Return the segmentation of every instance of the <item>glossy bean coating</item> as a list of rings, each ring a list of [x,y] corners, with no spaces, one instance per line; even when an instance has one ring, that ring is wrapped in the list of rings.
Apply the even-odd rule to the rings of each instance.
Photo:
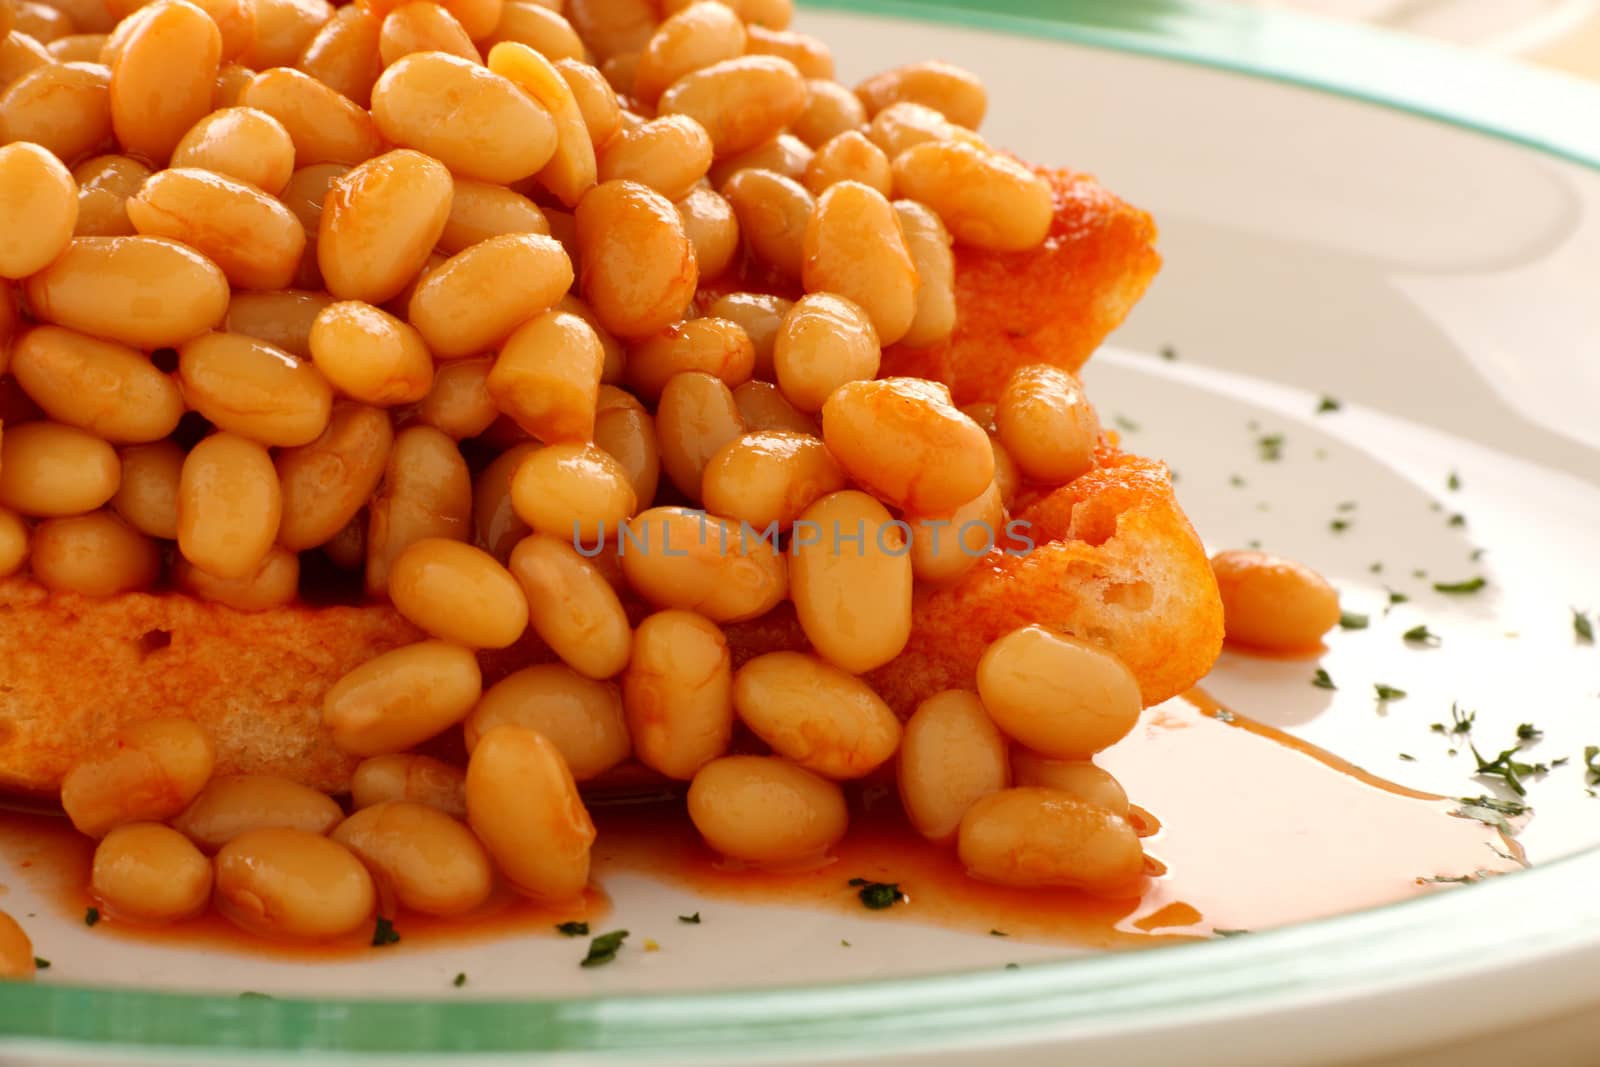
[[[1035,625],[1016,629],[992,643],[977,668],[978,691],[995,722],[1009,736],[1041,754],[1058,759],[1086,759],[1124,737],[1136,724],[1142,705],[1137,680],[1116,656],[1088,642]]]
[[[655,499],[660,475],[660,452],[652,417],[641,405],[607,408],[597,411],[594,435],[594,444],[614,457],[621,466],[638,504],[647,504]]]
[[[893,206],[919,279],[914,316],[910,326],[899,343],[905,347],[919,348],[942,342],[950,337],[956,324],[955,267],[951,236],[938,216],[926,206],[910,200],[896,200]]]
[[[759,617],[778,604],[789,591],[788,566],[785,557],[775,549],[771,532],[744,527],[720,517],[680,507],[669,506],[647,509],[630,521],[620,535],[619,550],[623,572],[633,590],[657,606],[694,610],[719,623]]]
[[[699,272],[682,220],[670,201],[645,186],[625,180],[599,183],[585,194],[575,213],[581,272],[579,282],[583,296],[608,331],[622,338],[646,337],[678,320],[696,292]]]
[[[1069,794],[1084,802],[1109,811],[1118,816],[1127,817],[1130,807],[1127,795],[1120,783],[1110,773],[1088,761],[1054,760],[1019,746],[1014,746],[1010,756],[1015,782],[1018,786],[1049,788]]]
[[[741,438],[746,429],[730,389],[718,378],[702,371],[687,371],[673,376],[662,390],[656,413],[656,430],[663,468],[679,491],[692,500],[700,499],[703,475],[711,458],[725,446]]]
[[[164,164],[187,131],[211,109],[212,94],[221,59],[222,39],[216,23],[204,10],[184,0],[160,0],[143,15],[113,64],[110,85],[110,113],[116,137],[125,152]]]
[[[939,515],[905,515],[912,529],[910,559],[915,577],[926,582],[949,582],[966,573],[994,549],[1006,527],[1006,516],[1002,492],[997,484],[993,483],[979,496],[950,512]]]
[[[266,342],[303,360],[311,359],[310,338],[312,326],[318,314],[335,300],[327,293],[293,289],[274,292],[235,292],[230,300],[222,328],[225,332],[245,335]]]
[[[720,188],[736,215],[741,232],[752,256],[792,279],[801,279],[805,267],[805,237],[816,207],[811,194],[796,180],[774,171],[762,169],[743,169],[732,175]]]
[[[212,864],[184,835],[160,823],[144,822],[122,825],[112,830],[97,844],[91,865],[90,890],[104,910],[113,917],[149,923],[162,923],[188,918],[202,912],[209,902],[213,879]]]
[[[30,530],[25,521],[9,508],[0,507],[0,577],[8,577],[17,572],[27,560],[30,544]]]
[[[891,105],[904,102],[916,103],[939,112],[947,121],[975,131],[981,123],[987,108],[987,93],[980,79],[970,72],[950,64],[937,61],[923,61],[907,64],[875,75],[857,86],[856,92],[870,114],[874,115]]]
[[[805,635],[819,654],[851,673],[862,673],[889,662],[905,648],[911,630],[913,579],[906,524],[895,521],[885,507],[866,492],[847,490],[823,496],[798,516],[791,545],[790,594]]]
[[[1049,184],[1015,160],[964,142],[932,141],[914,145],[893,159],[895,194],[921,202],[937,212],[957,241],[989,251],[1024,251],[1038,246],[1047,237],[1054,214]]]
[[[570,84],[550,60],[529,46],[516,42],[503,42],[491,48],[487,61],[490,70],[510,80],[550,115],[556,130],[556,147],[548,162],[537,172],[537,181],[567,207],[574,207],[597,180],[596,147],[589,132],[582,109]]]
[[[746,382],[753,372],[755,363],[754,345],[741,327],[731,321],[713,317],[701,317],[674,325],[634,345],[629,352],[623,376],[634,392],[647,401],[658,401],[669,380],[683,372],[703,372],[718,379],[731,388]]]
[[[641,622],[635,634],[633,653],[622,679],[624,710],[636,757],[647,766],[671,778],[688,781],[704,764],[724,754],[731,739],[733,720],[731,655],[722,629],[706,618],[689,611],[671,610],[655,613]]]
[[[300,567],[299,556],[279,546],[272,546],[254,571],[240,578],[220,578],[198,568],[180,555],[171,562],[171,575],[178,587],[199,598],[243,612],[260,612],[288,606],[298,600]]]
[[[211,260],[183,244],[160,237],[129,236],[125,237],[76,237],[48,267],[28,279],[24,290],[36,319],[148,350],[174,346],[201,335],[219,323],[226,313],[229,293],[227,277]]]
[[[417,420],[458,440],[477,436],[489,428],[500,415],[487,386],[488,374],[494,364],[491,358],[449,361],[436,367],[431,388],[416,409]]]
[[[847,383],[835,390],[822,409],[824,439],[846,472],[880,499],[917,514],[936,514],[951,510],[982,494],[994,476],[993,450],[980,426],[951,405],[946,387],[923,379],[890,378]]]
[[[73,176],[78,186],[78,210],[74,236],[129,236],[135,232],[125,208],[126,200],[135,194],[152,172],[144,163],[126,156],[110,155],[95,157],[74,167]]]
[[[129,447],[120,451],[121,481],[109,504],[130,526],[149,537],[173,540],[177,537],[177,506],[179,485],[185,453],[173,442],[164,440],[148,444]]]
[[[78,189],[72,175],[54,155],[40,145],[18,142],[0,147],[0,277],[19,279],[38,272],[58,256],[72,238],[79,210]]]
[[[324,23],[306,45],[296,64],[299,69],[362,108],[370,105],[371,91],[385,65],[380,51],[383,19],[363,4],[349,4],[336,10],[333,16]]]
[[[50,517],[82,514],[104,505],[116,492],[120,479],[120,464],[114,449],[101,438],[77,428],[51,422],[39,421],[6,427],[0,439],[0,505],[32,517]]]
[[[710,512],[747,523],[758,530],[774,523],[780,531],[789,529],[800,514],[822,497],[846,487],[843,472],[818,436],[783,430],[752,430],[724,446],[708,460],[702,482],[702,500]]]
[[[529,319],[507,338],[489,373],[486,384],[499,409],[512,417],[523,429],[546,443],[585,442],[593,438],[595,409],[605,356],[597,333],[581,316],[553,309]]]
[[[439,431],[427,426],[410,426],[396,434],[380,487],[369,505],[368,552],[365,583],[369,595],[379,595],[387,590],[388,574],[394,559],[409,545],[424,537],[445,537],[465,541],[470,534],[472,511],[472,488],[470,472],[455,442]]]
[[[185,459],[180,478],[178,508],[178,546],[185,558],[207,572],[222,578],[243,578],[255,572],[267,555],[277,535],[281,513],[281,490],[269,453],[261,444],[229,432],[213,434],[195,446]]]
[[[150,587],[161,573],[161,552],[154,543],[111,512],[101,510],[82,515],[44,520],[33,531],[29,561],[34,578],[48,589],[94,597],[107,597]]]
[[[49,150],[63,161],[78,160],[88,153],[105,148],[112,136],[110,101],[110,71],[103,64],[46,62],[32,69],[10,84],[0,96],[0,128],[8,140],[33,142]]]
[[[484,847],[466,826],[431,806],[391,800],[360,809],[340,823],[330,837],[352,851],[374,875],[381,894],[390,894],[404,907],[428,915],[457,916],[474,910],[488,898],[493,886],[494,873]]]
[[[544,642],[570,667],[589,678],[604,679],[618,675],[628,663],[632,648],[632,630],[619,596],[598,566],[579,553],[569,540],[539,532],[525,537],[510,551],[509,568],[527,596],[531,626]]]
[[[1318,573],[1295,561],[1257,551],[1231,550],[1219,553],[1211,560],[1224,609],[1224,628],[1228,640],[1246,646],[1272,650],[1301,651],[1319,648],[1322,637],[1339,622],[1340,608],[1337,591]]]
[[[456,179],[446,224],[437,241],[438,248],[450,256],[491,237],[521,233],[549,235],[549,225],[543,212],[531,199],[504,186],[465,179]]]
[[[326,694],[323,701],[323,721],[338,747],[357,756],[372,756],[405,751],[464,719],[482,694],[482,681],[477,662],[471,650],[442,641],[430,640],[408,645],[370,659],[341,678]]]
[[[510,674],[488,690],[464,724],[464,737],[469,753],[475,749],[480,738],[498,726],[512,724],[528,727],[548,739],[561,754],[576,781],[592,780],[620,763],[629,756],[630,744],[619,690],[615,684],[590,679],[561,664],[539,664]]]
[[[1053,789],[1014,788],[994,792],[973,802],[960,824],[957,853],[971,877],[1015,888],[1074,887],[1108,895],[1130,890],[1143,871],[1143,851],[1135,831],[1124,818]]]
[[[995,423],[998,439],[1027,478],[1053,485],[1065,484],[1094,467],[1094,451],[1100,435],[1099,422],[1075,374],[1055,367],[1039,364],[1020,367],[1007,382],[996,404]]]
[[[712,160],[712,143],[704,128],[691,117],[680,115],[666,115],[618,133],[603,146],[598,157],[598,176],[600,181],[629,180],[648,186],[674,202],[681,199],[708,173]]]
[[[326,0],[253,0],[255,29],[246,48],[237,58],[243,65],[262,71],[277,67],[290,67],[305,50],[320,28],[330,20],[335,10]]]
[[[62,779],[61,805],[79,832],[98,839],[120,824],[142,821],[158,821],[180,813],[199,792],[211,775],[216,754],[209,736],[200,726],[187,719],[162,718],[146,720],[123,728],[106,743],[84,753]]]
[[[419,330],[437,358],[450,359],[476,355],[503,342],[517,326],[554,305],[573,284],[572,265],[563,247],[553,238],[535,234],[505,234],[471,245],[425,276],[410,298],[408,320]]]
[[[419,152],[402,148],[367,161],[332,182],[318,226],[317,245],[318,264],[330,292],[341,298],[379,304],[395,296],[422,267],[443,232],[451,209],[453,182],[443,164]]]
[[[522,636],[528,621],[528,603],[521,586],[501,564],[481,549],[447,538],[425,538],[409,545],[395,560],[389,574],[389,594],[393,605],[403,616],[436,637],[472,648],[505,648]]]
[[[775,56],[747,55],[711,64],[682,76],[661,94],[658,111],[662,114],[685,114],[699,122],[711,136],[717,157],[731,156],[748,150],[779,134],[804,111],[806,103],[806,82],[792,62]]]
[[[31,980],[36,973],[37,961],[32,944],[26,933],[13,917],[4,911],[0,911],[0,980]]]
[[[540,733],[522,726],[504,723],[481,737],[468,762],[466,785],[469,823],[514,888],[535,899],[553,902],[569,901],[581,894],[588,880],[590,851],[596,833],[568,768],[556,747]]]
[[[301,447],[281,449],[274,460],[283,502],[283,513],[278,532],[278,544],[296,553],[325,543],[345,527],[369,501],[381,480],[393,446],[394,436],[390,419],[384,411],[361,405],[342,403],[333,407],[326,430],[315,440]]]
[[[811,293],[801,298],[786,312],[773,339],[772,358],[776,381],[788,401],[803,412],[816,413],[838,387],[852,381],[869,381],[877,376],[882,355],[878,335],[868,314],[860,305],[833,293]]]
[[[511,495],[511,479],[524,458],[542,446],[534,442],[525,442],[511,446],[489,462],[474,480],[472,496],[473,543],[501,562],[508,560],[515,545],[531,532],[531,527],[516,514]]]
[[[669,16],[657,27],[640,53],[634,77],[633,96],[647,103],[655,103],[665,90],[685,75],[718,62],[737,58],[746,52],[747,30],[732,8],[720,3],[701,2],[692,4]]]
[[[532,453],[525,458],[513,476],[511,485],[512,501],[517,514],[535,530],[568,539],[574,545],[592,545],[613,535],[635,510],[636,501],[625,471],[611,455],[591,444],[555,444]]]
[[[261,71],[241,91],[237,105],[258,109],[276,118],[288,132],[294,143],[296,168],[304,168],[315,164],[332,163],[354,166],[378,154],[384,145],[372,116],[351,100],[306,74],[286,67],[273,67]]]
[[[97,339],[60,327],[40,326],[25,333],[16,341],[11,358],[11,373],[31,399],[53,419],[84,429],[114,444],[157,441],[171,433],[184,411],[182,395],[172,378],[158,370],[143,353],[131,347]]]
[[[567,59],[582,61],[586,55],[586,47],[571,23],[556,10],[531,0],[505,0],[499,20],[486,42],[490,46],[505,41],[514,41],[530,46],[552,61]]]
[[[1008,787],[1011,783],[1006,740],[995,726],[976,694],[965,690],[946,690],[921,702],[906,724],[898,756],[897,778],[902,804],[915,830],[934,842],[952,841],[969,806],[980,798]]]
[[[308,339],[313,364],[325,379],[344,396],[381,408],[418,402],[427,396],[433,381],[434,363],[420,332],[388,313],[363,301],[347,300],[326,306],[315,319]]]
[[[839,134],[818,147],[805,173],[805,184],[812,193],[819,196],[829,187],[837,182],[851,180],[860,182],[887,196],[892,192],[892,176],[888,157],[859,130],[852,129]]]
[[[814,78],[807,80],[808,100],[806,109],[791,127],[791,132],[814,150],[841,134],[850,131],[863,129],[867,123],[867,114],[859,98],[847,88],[831,80]]]
[[[218,427],[270,446],[292,447],[313,442],[328,425],[333,399],[332,388],[312,363],[301,361],[263,341],[237,334],[209,333],[179,345],[177,377],[187,404]]]
[[[283,192],[294,170],[295,150],[293,140],[281,122],[264,112],[251,108],[231,107],[214,111],[197,121],[182,137],[173,151],[171,166],[177,168],[199,168],[215,172],[255,186],[271,197]]]
[[[915,315],[919,279],[895,212],[883,193],[858,181],[839,181],[825,188],[806,227],[803,240],[802,282],[808,292],[828,291],[850,299],[863,308],[871,318],[881,344],[891,345],[906,334]]]
[[[226,844],[215,857],[215,899],[219,911],[245,930],[264,936],[316,940],[338,937],[369,924],[376,906],[376,891],[370,874],[353,852],[323,836],[298,829],[270,827],[245,832]]]
[[[843,837],[848,825],[848,809],[838,784],[779,758],[752,756],[731,756],[712,761],[699,770],[689,788],[688,803],[690,818],[709,846],[726,856],[760,866],[793,867],[819,863],[830,848]]]
[[[139,233],[183,242],[206,256],[220,268],[234,287],[269,290],[286,288],[292,281],[306,246],[306,232],[295,215],[279,201],[251,185],[208,170],[193,168],[174,168],[154,174],[125,206],[130,220]]]
[[[794,302],[785,298],[764,293],[730,292],[719,297],[705,308],[706,317],[727,319],[739,326],[752,343],[754,355],[753,372],[755,377],[769,383],[775,380],[774,359],[775,340],[784,318]],[[741,386],[735,385],[736,392]]]
[[[383,18],[379,42],[379,54],[384,66],[388,66],[413,53],[430,52],[446,53],[473,63],[481,63],[483,58],[462,26],[445,8],[428,0],[414,0],[394,8]]]
[[[352,773],[350,785],[353,806],[358,809],[389,801],[404,801],[428,805],[455,817],[464,818],[466,814],[465,789],[465,774],[463,770],[429,756],[406,753],[372,757],[362,761]]]
[[[733,699],[738,718],[779,755],[808,770],[835,779],[862,778],[893,757],[901,741],[901,722],[867,683],[809,654],[783,651],[760,655],[744,664],[734,676]]]

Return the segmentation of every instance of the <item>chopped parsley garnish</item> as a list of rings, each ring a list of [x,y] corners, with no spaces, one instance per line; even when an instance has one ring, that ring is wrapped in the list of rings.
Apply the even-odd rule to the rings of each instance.
[[[34,957],[34,963],[36,970],[40,970],[49,969],[52,965],[50,960],[39,957]]]
[[[1523,723],[1518,725],[1516,731],[1516,735],[1519,741],[1526,742],[1537,740],[1543,736],[1543,731],[1535,726],[1531,723]]]
[[[1487,580],[1481,576],[1476,576],[1470,579],[1452,582],[1437,582],[1433,583],[1434,590],[1441,593],[1450,594],[1467,594],[1474,593],[1484,588],[1487,584]]]
[[[1402,752],[1398,754],[1398,758],[1403,761],[1408,762],[1417,762],[1417,758],[1407,753]]]
[[[1327,395],[1323,395],[1320,399],[1315,413],[1320,414],[1339,411],[1342,407],[1342,403],[1337,398]]]
[[[590,932],[588,923],[581,921],[568,921],[555,925],[555,930],[565,936],[572,937],[587,936]]]
[[[1239,488],[1245,487],[1247,483],[1243,477],[1237,474],[1232,474],[1229,479],[1229,484],[1234,487]]]
[[[1508,836],[1515,836],[1518,830],[1508,820],[1528,813],[1533,810],[1522,802],[1484,795],[1476,797],[1458,797],[1461,806],[1451,813],[1459,817],[1473,819],[1497,829]]]
[[[1358,502],[1354,500],[1341,501],[1336,506],[1336,510],[1340,512],[1348,512],[1357,510],[1358,506]]]
[[[1412,571],[1412,577],[1419,580],[1427,579],[1427,571],[1418,567]]]
[[[243,1000],[270,1000],[274,998],[267,994],[254,991],[244,991],[238,994],[238,999]]]
[[[1486,760],[1471,744],[1469,747],[1477,763],[1476,775],[1482,777],[1498,777],[1505,781],[1508,787],[1519,797],[1526,795],[1526,788],[1521,779],[1527,776],[1542,775],[1550,769],[1543,763],[1524,763],[1513,758],[1520,750],[1520,743],[1502,751],[1493,760]]]
[[[901,891],[897,883],[884,883],[871,881],[861,878],[851,878],[848,884],[858,889],[858,896],[864,906],[871,910],[881,910],[889,908],[907,898]]]
[[[1381,561],[1374,561],[1368,568],[1369,572],[1373,574],[1378,574],[1383,572],[1384,566]]]
[[[1409,596],[1402,592],[1391,590],[1388,593],[1388,602],[1391,606],[1405,603],[1409,601]]]
[[[1004,965],[1004,970],[1019,970],[1020,966],[1018,963],[1010,962]]]
[[[1447,519],[1447,526],[1455,528],[1461,528],[1467,525],[1466,517],[1461,513],[1454,513]]]
[[[1446,484],[1448,489],[1452,491],[1460,490],[1462,484],[1459,475],[1456,471],[1452,470],[1448,476]]]
[[[1485,876],[1494,873],[1486,870],[1481,870],[1465,875],[1449,875],[1419,876],[1416,880],[1417,885],[1440,884],[1471,884],[1482,880]]]
[[[1409,643],[1431,645],[1436,645],[1441,642],[1441,638],[1429,630],[1426,624],[1420,624],[1406,631],[1403,635],[1403,640]]]
[[[1342,532],[1348,529],[1351,524],[1348,520],[1341,518],[1335,518],[1329,522],[1330,530],[1336,533]]]
[[[701,914],[698,911],[690,915],[682,915],[676,916],[679,922],[684,924],[697,925],[702,923]]]
[[[1167,361],[1176,361],[1178,358],[1178,353],[1174,346],[1170,345],[1163,345],[1158,351],[1160,358]]]
[[[1319,667],[1315,672],[1310,683],[1315,687],[1328,690],[1336,690],[1337,687],[1326,670]]]
[[[1600,784],[1600,746],[1585,746],[1584,753],[1584,758],[1587,775],[1590,784]]]
[[[841,939],[840,943],[841,947],[852,947],[850,942],[847,940]]]
[[[1452,723],[1447,727],[1444,723],[1435,723],[1430,726],[1432,732],[1449,735],[1458,735],[1469,734],[1474,727],[1476,711],[1468,711],[1453,702],[1451,706]]]
[[[1212,932],[1214,936],[1221,938],[1229,938],[1247,935],[1251,933],[1250,929],[1240,928],[1214,928]]]
[[[467,983],[467,975],[463,972],[458,972],[452,981],[453,988],[461,988]]]
[[[92,927],[100,921],[101,917],[100,911],[95,907],[87,907],[84,918],[84,922],[87,927]]]
[[[1281,460],[1285,441],[1284,434],[1270,434],[1258,437],[1257,444],[1260,460],[1267,462],[1276,462]]]
[[[1584,643],[1591,644],[1595,643],[1595,633],[1592,621],[1587,613],[1572,609],[1572,624],[1576,639]]]
[[[401,940],[401,936],[395,929],[391,920],[379,915],[376,920],[375,926],[371,941],[372,947],[381,947],[397,943]]]
[[[988,932],[990,936],[999,937],[1007,937],[1010,935],[1006,932],[998,929],[992,929]]]
[[[1404,699],[1407,695],[1406,691],[1383,683],[1375,683],[1374,688],[1379,702],[1386,702]]]
[[[1138,423],[1124,415],[1116,413],[1113,417],[1113,421],[1117,428],[1128,433],[1134,433],[1139,431],[1140,427]]]
[[[629,934],[628,930],[615,930],[595,937],[591,940],[588,952],[580,965],[584,967],[591,967],[603,965],[613,961]]]
[[[1476,548],[1470,553],[1468,558],[1470,562],[1479,562],[1483,557],[1486,550],[1481,547]]]
[[[1369,615],[1349,612],[1341,612],[1339,623],[1342,630],[1359,630],[1366,629],[1369,624]]]

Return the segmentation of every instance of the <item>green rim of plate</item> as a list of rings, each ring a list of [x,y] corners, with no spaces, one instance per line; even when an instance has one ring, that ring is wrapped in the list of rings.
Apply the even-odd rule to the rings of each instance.
[[[1143,1031],[1400,989],[1445,977],[1460,979],[1555,953],[1593,953],[1600,944],[1600,896],[1587,889],[1600,881],[1600,851],[1590,851],[1471,887],[1270,932],[1149,952],[1097,955],[1019,969],[769,990],[537,1000],[315,1000],[244,998],[57,985],[0,983],[0,1046],[61,1054],[88,1046],[103,1052],[203,1059],[221,1050],[410,1058],[442,1053],[509,1057],[527,1052],[605,1053],[735,1059],[989,1045]],[[801,0],[817,8],[948,23],[1166,59],[1322,90],[1450,123],[1600,170],[1600,89],[1576,79],[1369,28],[1305,16],[1191,0]]]

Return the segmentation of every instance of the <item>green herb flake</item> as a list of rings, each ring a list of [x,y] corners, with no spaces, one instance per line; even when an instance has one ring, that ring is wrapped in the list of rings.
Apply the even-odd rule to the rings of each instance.
[[[702,921],[700,913],[698,911],[690,915],[680,915],[676,917],[680,923],[692,925],[699,925]]]
[[[1315,413],[1320,414],[1339,411],[1342,407],[1342,403],[1336,398],[1329,395],[1324,395],[1320,397]]]
[[[1348,500],[1337,503],[1336,510],[1340,512],[1350,512],[1358,509],[1358,502],[1354,500]]]
[[[1176,348],[1171,345],[1162,345],[1158,351],[1160,358],[1166,361],[1178,361],[1178,354]]]
[[[1572,626],[1577,640],[1587,644],[1595,644],[1595,633],[1593,624],[1588,614],[1572,608]]]
[[[997,937],[1006,937],[1010,936],[1007,932],[997,929],[992,929],[988,932],[990,936]]]
[[[1232,474],[1229,479],[1229,484],[1236,488],[1241,488],[1246,487],[1247,483],[1243,477],[1237,474]]]
[[[467,975],[463,972],[458,972],[454,977],[452,981],[452,986],[456,988],[462,988],[467,982]]]
[[[1258,453],[1261,462],[1276,462],[1282,459],[1285,437],[1281,433],[1260,436],[1257,441]]]
[[[1454,513],[1447,519],[1447,526],[1454,528],[1464,528],[1467,524],[1466,517],[1461,513]]]
[[[1519,797],[1527,795],[1522,778],[1546,774],[1549,769],[1545,763],[1528,763],[1519,761],[1514,758],[1520,749],[1520,743],[1502,751],[1492,760],[1486,759],[1473,746],[1469,746],[1477,764],[1475,775],[1482,777],[1498,777]]]
[[[1583,755],[1589,784],[1600,784],[1600,746],[1589,745],[1585,747]]]
[[[275,998],[267,994],[255,991],[244,991],[239,993],[237,999],[244,1000],[271,1000]]]
[[[896,883],[882,883],[860,878],[851,878],[848,884],[858,890],[857,894],[863,905],[870,910],[883,910],[891,907],[907,898]]]
[[[1120,414],[1113,415],[1113,421],[1117,428],[1127,433],[1134,433],[1139,432],[1140,428],[1139,424],[1127,416]]]
[[[1516,729],[1516,735],[1518,740],[1522,742],[1528,742],[1537,740],[1543,736],[1543,731],[1535,726],[1531,723],[1520,723]]]
[[[1472,578],[1453,582],[1433,582],[1433,589],[1440,593],[1456,595],[1476,593],[1487,585],[1487,579],[1481,576],[1476,576]]]
[[[1351,526],[1351,522],[1342,518],[1335,518],[1329,522],[1329,526],[1330,530],[1336,533],[1342,533]]]
[[[591,941],[587,954],[581,962],[581,967],[592,967],[604,965],[614,960],[624,941],[630,935],[628,930],[615,930],[595,937]]]
[[[1404,641],[1408,643],[1434,646],[1441,643],[1441,638],[1429,630],[1426,624],[1420,624],[1406,631],[1402,636]]]
[[[852,947],[850,942],[847,940],[841,939],[840,943],[841,947]]]
[[[1341,612],[1339,623],[1342,630],[1362,630],[1367,628],[1370,620],[1368,615],[1349,612]]]
[[[1379,574],[1383,572],[1384,566],[1381,561],[1376,561],[1369,565],[1369,573],[1375,574]]]
[[[34,957],[34,963],[36,970],[42,970],[49,969],[52,965],[50,960],[39,957]]]
[[[1222,938],[1229,938],[1249,935],[1253,931],[1243,928],[1214,928],[1212,933],[1215,937]]]
[[[1391,590],[1388,593],[1388,602],[1391,606],[1405,603],[1409,601],[1409,596],[1402,592]]]
[[[1452,491],[1458,491],[1461,487],[1462,483],[1457,471],[1452,470],[1449,474],[1446,483],[1448,489]]]
[[[581,921],[568,921],[556,925],[554,929],[559,933],[568,937],[575,937],[588,936],[590,931],[589,923]]]
[[[1315,687],[1328,690],[1336,690],[1337,687],[1326,670],[1319,667],[1315,672],[1310,683]]]
[[[1005,965],[1004,969],[1010,971],[1020,969],[1020,965],[1014,962],[1010,962]]]
[[[1417,758],[1407,753],[1402,752],[1398,753],[1398,757],[1401,761],[1408,762],[1417,762]]]
[[[91,906],[86,909],[84,918],[84,922],[87,927],[93,927],[100,921],[101,917],[99,909]]]
[[[1477,562],[1481,561],[1486,551],[1483,547],[1479,547],[1472,550],[1468,557],[1469,562]]]
[[[1384,702],[1403,700],[1407,695],[1407,691],[1382,683],[1375,683],[1374,687],[1378,701]]]
[[[371,941],[372,947],[382,947],[398,943],[401,939],[401,935],[396,931],[391,920],[379,915],[376,920],[375,926]]]

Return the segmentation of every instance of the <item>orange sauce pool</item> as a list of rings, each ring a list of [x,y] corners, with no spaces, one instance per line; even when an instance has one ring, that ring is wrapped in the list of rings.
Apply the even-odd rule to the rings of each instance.
[[[1147,874],[1124,895],[1109,899],[1073,891],[1013,890],[968,879],[950,848],[931,845],[910,831],[891,789],[864,787],[856,798],[851,830],[825,864],[805,871],[776,872],[747,869],[716,856],[699,841],[679,800],[595,806],[594,880],[585,900],[548,908],[501,892],[475,916],[447,921],[402,912],[392,917],[404,939],[398,950],[552,930],[560,921],[602,921],[611,909],[603,888],[614,873],[641,873],[712,898],[837,910],[856,915],[1090,947],[1131,947],[1212,934],[1216,930],[1259,929],[1403,899],[1429,890],[1418,878],[1513,869],[1516,845],[1480,822],[1450,815],[1455,802],[1388,783],[1270,727],[1233,715],[1197,691],[1147,711],[1136,731],[1097,760],[1120,779],[1138,806],[1135,822],[1145,836]],[[0,855],[70,918],[80,919],[92,902],[87,889],[92,845],[57,815],[0,812]],[[371,931],[316,946],[268,942],[244,934],[216,914],[162,928],[142,927],[107,915],[96,930],[117,939],[177,943],[303,959],[344,957],[369,948]],[[849,883],[852,877],[897,884],[908,899],[888,909],[868,914]]]

